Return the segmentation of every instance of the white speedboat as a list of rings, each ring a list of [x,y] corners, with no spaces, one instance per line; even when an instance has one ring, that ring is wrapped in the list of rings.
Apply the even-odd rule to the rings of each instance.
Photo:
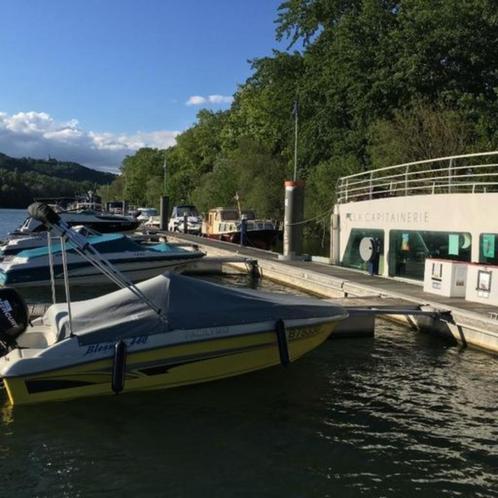
[[[202,219],[199,215],[195,206],[191,205],[180,205],[178,206],[174,206],[168,225],[168,231],[175,232],[192,233],[190,234],[201,235]]]
[[[47,246],[47,232],[36,232],[36,233],[24,235],[12,236],[0,243],[0,259],[9,256],[16,255],[22,251],[35,248]],[[84,226],[73,226],[72,229],[86,237],[93,236],[97,236],[101,234]]]
[[[0,341],[1,345],[0,376],[12,404],[23,404],[125,392],[167,388],[209,381],[237,375],[281,364],[286,365],[321,344],[346,315],[343,308],[316,299],[266,294],[255,291],[230,288],[170,273],[161,275],[137,285],[131,283],[91,246],[87,244],[49,212],[41,210],[40,217],[46,216],[47,223],[60,226],[63,237],[72,241],[75,249],[123,289],[101,297],[85,301],[52,305],[43,316],[30,322],[24,302],[14,289],[0,289]],[[65,278],[67,296],[69,279]]]
[[[132,281],[138,281],[153,277],[169,269],[178,269],[203,257],[205,253],[194,249],[190,250],[162,243],[142,245],[123,234],[90,235],[86,240]],[[23,250],[13,256],[5,256],[0,263],[0,285],[15,287],[30,287],[49,284],[51,279],[50,257],[53,259],[53,270],[56,284],[63,285],[63,245],[59,242],[30,249]],[[92,285],[106,282],[106,277],[74,250],[74,246],[70,243],[67,247],[67,265],[68,273],[74,284],[83,285]]]
[[[11,237],[0,243],[0,259],[9,256],[16,255],[25,250],[47,246],[47,232],[40,232],[29,235]],[[157,237],[153,235],[146,235],[136,233],[126,236],[146,248],[152,247],[158,243],[165,241],[163,237]],[[103,235],[85,226],[72,226],[73,230],[86,237],[97,236]],[[53,239],[58,238],[51,234]]]
[[[151,217],[155,217],[159,216],[157,209],[148,207],[141,207],[137,208],[137,213],[136,219],[141,223],[148,221]]]
[[[67,225],[72,226],[83,225],[100,233],[126,233],[135,231],[140,224],[140,221],[132,217],[100,212],[88,210],[82,211],[65,211],[58,214]],[[31,216],[24,221],[22,225],[8,236],[24,236],[46,231],[45,225]]]

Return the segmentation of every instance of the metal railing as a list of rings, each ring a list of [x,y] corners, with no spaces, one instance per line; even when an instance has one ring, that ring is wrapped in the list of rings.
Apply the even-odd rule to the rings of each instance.
[[[498,192],[498,150],[493,152],[466,154],[413,162],[372,170],[350,175],[339,178],[336,188],[336,202],[341,203],[389,197],[429,194],[452,193],[471,193]]]

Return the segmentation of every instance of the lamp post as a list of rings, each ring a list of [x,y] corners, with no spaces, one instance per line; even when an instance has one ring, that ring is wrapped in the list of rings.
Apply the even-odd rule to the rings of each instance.
[[[165,156],[163,164],[163,194],[160,199],[160,230],[167,230],[168,226],[168,217],[169,203],[169,199],[166,194],[167,194],[167,162]]]
[[[166,195],[167,191],[167,164],[166,157],[164,158],[163,167],[163,195]]]

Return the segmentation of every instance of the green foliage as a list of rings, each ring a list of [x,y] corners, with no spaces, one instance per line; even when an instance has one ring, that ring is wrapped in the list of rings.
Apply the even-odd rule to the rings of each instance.
[[[254,74],[241,86],[236,94],[229,116],[224,136],[232,140],[227,144],[231,148],[236,148],[241,138],[247,137],[269,147],[273,154],[290,157],[294,132],[292,114],[294,103],[299,95],[298,81],[304,70],[303,59],[301,55],[275,52],[273,57],[252,60],[252,67]]]
[[[164,152],[157,149],[149,148],[140,148],[134,155],[126,157],[123,162],[122,171],[125,180],[124,189],[125,199],[138,206],[147,205],[147,183],[154,177],[163,179]]]
[[[241,206],[246,209],[254,209],[261,215],[277,218],[281,218],[283,214],[281,200],[286,167],[284,162],[277,157],[273,156],[265,146],[248,139],[241,139],[239,145],[218,161],[212,171],[203,175],[198,186],[193,192],[191,199],[203,213],[215,206],[236,206],[235,195],[239,195]]]
[[[0,168],[10,171],[17,170],[19,174],[35,172],[44,175],[49,175],[56,178],[60,178],[77,182],[88,182],[92,184],[108,184],[112,182],[116,175],[99,171],[86,167],[74,162],[60,161],[53,159],[46,160],[29,158],[13,158],[1,153],[0,154]]]
[[[111,183],[115,176],[109,173],[105,173],[87,168],[76,163],[66,162],[60,162],[53,159],[47,161],[29,158],[15,159],[0,153],[0,208],[25,208],[37,197],[71,197],[96,189],[99,185]]]
[[[125,179],[123,175],[117,175],[111,184],[102,186],[97,189],[97,194],[102,198],[102,202],[104,203],[112,201],[116,201],[125,199],[124,191],[125,183]]]
[[[478,143],[479,139],[475,124],[462,112],[428,104],[418,101],[412,107],[396,112],[391,120],[378,120],[371,125],[369,139],[369,154],[373,167],[381,167],[387,164],[398,164],[431,158],[462,154],[480,149]]]
[[[198,185],[194,190],[191,197],[191,201],[196,205],[201,212],[206,212],[211,208],[219,206],[231,206],[235,204],[234,196],[238,188],[237,173],[230,163],[224,159],[220,159],[218,163],[214,166],[213,170],[205,174],[200,180]]]

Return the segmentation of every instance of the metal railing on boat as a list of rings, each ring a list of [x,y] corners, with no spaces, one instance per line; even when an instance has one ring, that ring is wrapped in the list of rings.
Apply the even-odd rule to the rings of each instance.
[[[498,151],[444,157],[407,163],[371,170],[350,175],[339,178],[336,187],[337,204],[378,198],[428,194],[455,193],[475,193],[498,192]]]

